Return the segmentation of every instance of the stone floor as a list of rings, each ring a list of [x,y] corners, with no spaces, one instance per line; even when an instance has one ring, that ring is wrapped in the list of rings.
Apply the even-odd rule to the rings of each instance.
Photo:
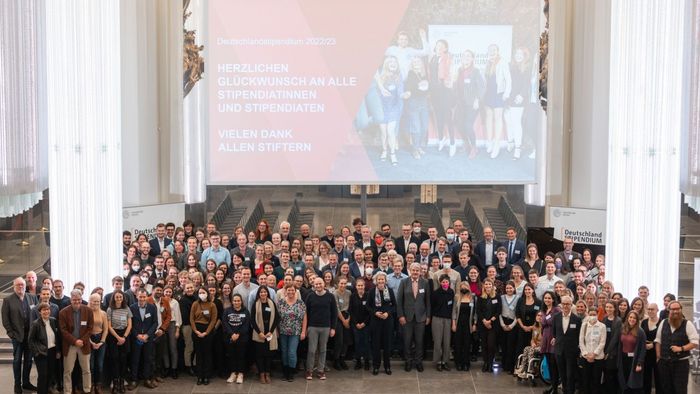
[[[309,382],[303,379],[300,373],[293,383],[280,380],[278,375],[273,374],[271,383],[263,385],[253,378],[249,378],[241,385],[227,383],[220,379],[213,379],[208,386],[197,386],[195,378],[183,377],[177,380],[167,379],[154,390],[139,388],[134,392],[141,393],[272,393],[372,393],[372,394],[393,393],[407,394],[412,393],[426,394],[431,393],[467,393],[491,393],[495,394],[512,393],[542,393],[543,385],[540,381],[536,387],[517,382],[512,376],[502,373],[482,373],[478,362],[470,372],[460,372],[453,370],[449,372],[438,372],[430,366],[422,373],[418,373],[414,370],[408,374],[401,367],[403,363],[393,362],[393,375],[387,376],[382,372],[376,376],[367,371],[357,371],[329,372],[327,381],[314,380]],[[0,365],[0,390],[0,394],[12,393],[12,365]],[[700,393],[700,386],[690,378],[688,393]],[[31,380],[35,379],[34,372]]]

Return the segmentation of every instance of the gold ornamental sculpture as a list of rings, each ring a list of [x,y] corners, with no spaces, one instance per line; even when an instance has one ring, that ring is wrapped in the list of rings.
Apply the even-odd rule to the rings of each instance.
[[[202,79],[202,75],[204,72],[204,59],[199,53],[204,50],[204,46],[196,44],[196,30],[188,30],[184,28],[185,21],[191,16],[192,12],[187,12],[190,0],[183,0],[183,36],[184,40],[183,51],[183,68],[184,72],[183,79],[183,97],[189,93],[198,81]]]

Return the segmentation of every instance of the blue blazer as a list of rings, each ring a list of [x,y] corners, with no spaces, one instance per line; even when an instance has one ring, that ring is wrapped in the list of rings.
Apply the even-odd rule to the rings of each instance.
[[[151,248],[151,249],[149,254],[154,257],[161,254],[162,250],[161,251],[160,245],[157,239],[158,238],[154,238],[149,241],[149,244]],[[164,240],[164,247],[167,247],[172,241],[172,240],[166,237]]]
[[[132,319],[132,333],[134,338],[140,334],[146,334],[149,336],[149,340],[154,337],[158,326],[157,310],[155,304],[146,303],[145,319],[142,320],[139,309],[138,303],[133,303],[130,307],[133,316]]]
[[[478,256],[482,262],[486,263],[485,241],[483,240],[476,244],[474,254]],[[496,255],[497,249],[501,246],[503,246],[499,241],[493,240],[493,251],[492,262],[497,261]]]
[[[509,264],[514,265],[518,263],[526,257],[526,246],[524,242],[516,239],[513,250],[513,254],[507,260]],[[501,244],[504,248],[508,249],[510,240],[508,240]]]

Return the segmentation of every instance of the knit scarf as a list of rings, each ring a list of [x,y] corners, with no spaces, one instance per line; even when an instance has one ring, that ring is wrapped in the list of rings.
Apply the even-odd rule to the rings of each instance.
[[[258,302],[256,300],[255,307],[256,314],[255,318],[257,326],[263,330],[264,326],[262,311],[262,301]],[[271,328],[275,321],[275,305],[269,298],[266,303],[266,306],[270,308],[270,320],[269,324]],[[278,346],[277,335],[277,331],[272,333],[272,338],[269,342],[269,346],[270,350],[277,350]],[[257,342],[263,342],[267,339],[260,339],[258,335],[253,335],[253,340]]]
[[[389,291],[388,287],[385,287],[383,291],[378,288],[376,288],[375,293],[375,306],[377,307],[381,307],[382,301],[382,297],[385,301],[389,301],[390,299]]]

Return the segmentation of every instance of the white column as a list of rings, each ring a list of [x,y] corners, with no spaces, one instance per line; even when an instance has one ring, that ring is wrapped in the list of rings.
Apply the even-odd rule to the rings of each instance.
[[[607,276],[626,297],[635,297],[640,284],[649,286],[652,300],[660,301],[665,292],[677,293],[680,207],[679,178],[679,147],[681,123],[683,58],[684,0],[618,0],[611,3],[610,91],[609,104],[609,147],[607,240]]]
[[[122,181],[121,176],[121,115],[119,9],[119,0],[105,0],[97,1],[82,0],[68,2],[46,1],[47,92],[49,149],[49,179],[52,276],[64,280],[67,287],[81,280],[89,290],[97,286],[108,287],[113,276],[121,272]]]

